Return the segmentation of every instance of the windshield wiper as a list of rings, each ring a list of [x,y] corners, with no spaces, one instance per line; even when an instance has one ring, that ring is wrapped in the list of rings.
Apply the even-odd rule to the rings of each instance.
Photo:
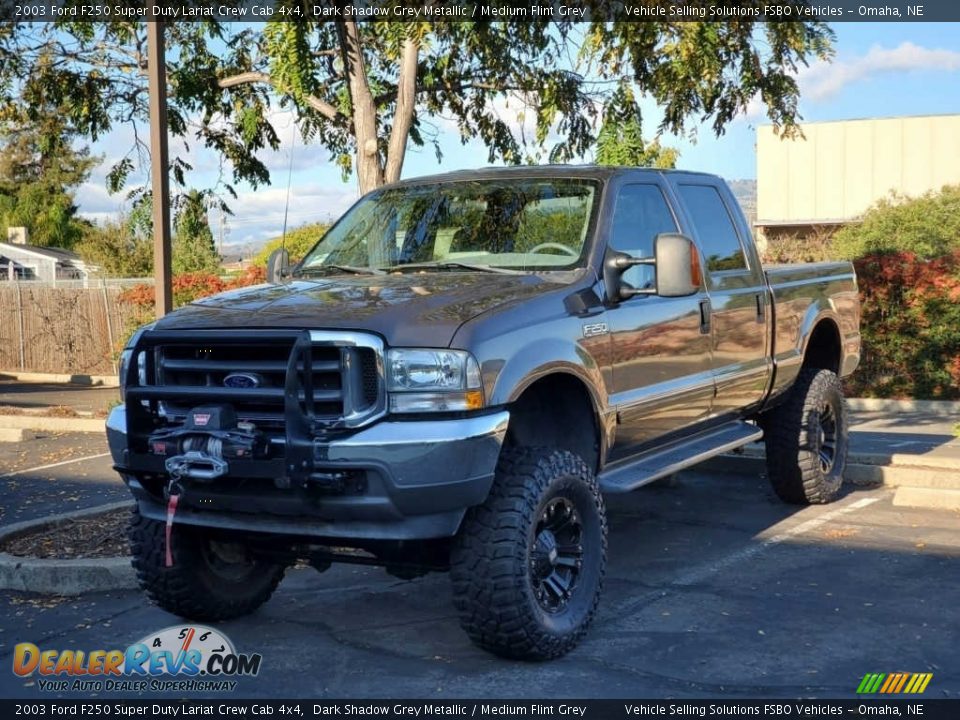
[[[385,272],[377,268],[346,265],[330,264],[324,264],[302,268],[296,274],[301,275],[320,273],[327,271],[338,271],[352,274],[373,275],[381,275]]]
[[[410,269],[416,270],[421,269],[464,269],[472,271],[476,271],[505,274],[522,274],[522,271],[518,270],[487,265],[466,263],[455,261],[440,261],[436,262],[416,263],[408,263],[392,266],[387,269],[390,272],[401,272]]]

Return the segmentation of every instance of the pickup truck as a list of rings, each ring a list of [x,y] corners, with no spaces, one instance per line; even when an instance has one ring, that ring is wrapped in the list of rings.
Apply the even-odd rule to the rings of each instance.
[[[123,401],[106,420],[114,465],[138,502],[128,530],[133,563],[144,591],[159,606],[184,618],[214,622],[250,613],[267,600],[291,564],[305,561],[322,572],[335,562],[381,565],[400,578],[448,570],[462,627],[478,646],[505,657],[535,659],[558,658],[582,639],[598,607],[608,550],[604,493],[625,493],[763,437],[772,490],[789,503],[828,503],[840,493],[847,448],[847,419],[840,378],[855,371],[860,352],[858,287],[852,265],[838,262],[763,268],[748,225],[724,181],[708,174],[631,168],[547,166],[457,172],[388,185],[364,196],[292,268],[282,253],[271,259],[270,282],[196,301],[135,332],[121,357]]]

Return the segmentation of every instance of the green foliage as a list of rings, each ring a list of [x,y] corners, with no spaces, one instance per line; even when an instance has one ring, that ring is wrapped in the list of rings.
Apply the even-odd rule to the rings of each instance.
[[[854,259],[870,254],[902,251],[913,253],[923,258],[939,257],[960,248],[960,186],[946,186],[937,192],[931,191],[915,199],[893,194],[879,201],[864,214],[862,222],[842,228],[834,237],[834,249],[840,257]]]
[[[219,270],[220,262],[207,214],[210,194],[192,189],[179,198],[175,224],[175,233],[172,250],[172,269],[175,274],[196,273],[200,272],[214,273]]]
[[[272,102],[294,110],[305,141],[321,143],[343,171],[357,170],[364,190],[399,177],[407,145],[432,145],[439,158],[438,132],[431,118],[441,115],[453,119],[464,143],[479,139],[488,149],[488,160],[515,163],[545,155],[558,163],[585,156],[598,141],[598,126],[606,126],[601,157],[622,152],[629,163],[670,164],[671,153],[641,143],[634,97],[651,96],[664,111],[659,131],[685,132],[688,119],[709,120],[718,134],[757,96],[765,103],[771,121],[791,131],[797,118],[796,66],[831,56],[832,31],[822,22],[626,22],[625,10],[597,0],[585,0],[584,7],[609,20],[581,24],[570,19],[542,22],[487,20],[480,22],[332,22],[303,18],[296,23],[280,19],[255,26],[211,20],[167,24],[170,135],[217,151],[236,182],[269,183],[269,170],[258,157],[259,150],[278,147],[278,136],[269,119]],[[63,108],[63,120],[83,136],[95,141],[118,123],[146,122],[145,23],[114,19],[110,22],[9,23],[0,29],[0,105],[38,120],[51,102]],[[136,141],[116,161],[108,177],[111,190],[123,187],[141,158]],[[170,160],[174,178],[182,185],[191,167],[183,157]],[[401,102],[401,78],[413,79],[411,102]],[[626,123],[598,123],[601,108],[610,118],[622,114]]]
[[[89,224],[76,217],[77,208],[74,203],[73,191],[86,180],[92,167],[99,159],[91,157],[87,149],[76,150],[72,143],[72,134],[55,108],[48,104],[46,116],[33,120],[8,110],[0,114],[3,119],[0,123],[0,226],[5,240],[8,227],[24,226],[28,229],[30,245],[72,248],[83,235]]]
[[[136,219],[126,214],[117,219],[89,228],[75,249],[86,263],[98,266],[105,277],[138,278],[148,276],[152,273],[153,259],[153,248],[150,236],[137,231]]]
[[[665,169],[674,169],[679,153],[674,148],[662,148],[658,139],[648,144],[644,140],[642,134],[642,120],[640,108],[629,85],[622,85],[607,104],[600,130],[597,136],[595,161],[600,165],[650,167]]]
[[[269,240],[252,261],[254,265],[265,267],[270,254],[283,245],[290,255],[291,262],[296,262],[303,258],[307,253],[323,236],[329,228],[329,224],[317,222],[303,225],[287,232],[286,238],[278,237]]]
[[[861,325],[863,348],[861,366],[847,382],[849,394],[861,396],[950,400],[960,399],[960,249],[930,261],[908,251],[867,255],[855,262],[861,293],[862,312]]]

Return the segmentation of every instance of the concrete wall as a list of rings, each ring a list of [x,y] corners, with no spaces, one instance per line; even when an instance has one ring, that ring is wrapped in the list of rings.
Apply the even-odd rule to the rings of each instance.
[[[805,139],[784,140],[774,135],[772,126],[759,126],[757,141],[757,225],[789,223],[806,224],[841,222],[857,218],[874,202],[894,190],[913,197],[948,184],[960,184],[960,115],[944,115],[844,121],[802,124]]]

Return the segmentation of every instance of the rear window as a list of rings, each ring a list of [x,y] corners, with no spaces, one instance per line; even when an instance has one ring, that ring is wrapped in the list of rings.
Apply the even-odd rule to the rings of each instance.
[[[721,196],[715,187],[706,185],[680,184],[679,191],[690,217],[709,271],[721,271],[747,269],[746,258],[732,219]]]

